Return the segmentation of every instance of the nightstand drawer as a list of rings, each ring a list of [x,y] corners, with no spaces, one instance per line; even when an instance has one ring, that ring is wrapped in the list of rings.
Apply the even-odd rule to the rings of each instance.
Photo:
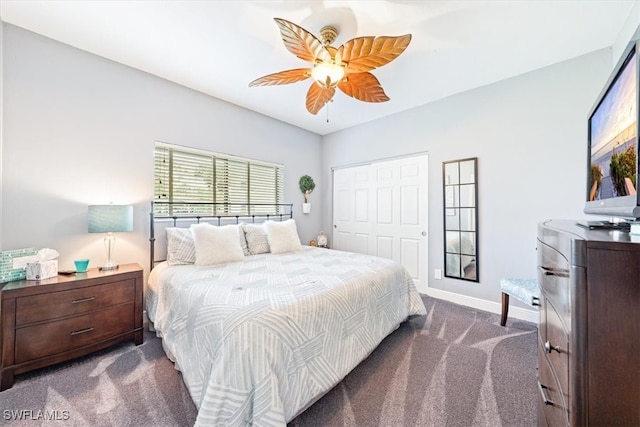
[[[15,361],[18,363],[60,353],[107,339],[111,337],[131,331],[134,318],[134,302],[126,303],[95,312],[75,317],[27,327],[16,329],[15,340]]]
[[[131,279],[117,282],[63,291],[17,298],[16,303],[16,326],[90,312],[113,305],[133,301],[135,297],[135,281]]]

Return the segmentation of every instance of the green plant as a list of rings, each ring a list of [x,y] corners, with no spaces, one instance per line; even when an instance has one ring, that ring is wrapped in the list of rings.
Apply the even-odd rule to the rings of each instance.
[[[620,153],[613,153],[610,163],[610,174],[615,191],[617,195],[629,195],[625,184],[625,178],[628,178],[631,182],[635,184],[636,162],[636,154],[635,147],[632,146]]]
[[[305,203],[308,203],[308,199],[310,194],[314,189],[315,187],[315,183],[313,179],[313,178],[308,175],[304,175],[300,178],[299,183],[299,187],[300,189],[303,194]]]
[[[596,195],[601,185],[602,178],[603,176],[601,168],[596,164],[591,164],[591,173],[589,185],[590,192],[589,195],[589,200],[591,201],[596,200]]]

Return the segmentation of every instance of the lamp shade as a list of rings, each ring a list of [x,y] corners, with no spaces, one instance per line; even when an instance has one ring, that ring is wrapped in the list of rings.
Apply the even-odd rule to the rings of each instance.
[[[92,205],[88,207],[88,233],[127,232],[133,230],[133,206],[129,205]]]

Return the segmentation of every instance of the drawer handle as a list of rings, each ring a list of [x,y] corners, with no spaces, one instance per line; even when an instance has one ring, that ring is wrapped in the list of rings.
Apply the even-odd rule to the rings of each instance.
[[[554,405],[553,401],[552,401],[546,396],[546,392],[544,391],[548,388],[547,387],[543,385],[538,381],[538,387],[544,404],[547,405]]]
[[[564,269],[557,269],[541,266],[539,266],[545,276],[570,277],[569,276],[569,271]]]
[[[555,346],[554,346],[548,341],[547,340],[544,344],[545,351],[548,353],[550,353],[555,350],[556,352],[560,353],[560,351],[559,347]]]
[[[88,328],[87,328],[80,330],[74,331],[69,334],[72,336],[77,335],[93,331],[95,329],[92,327]]]
[[[540,306],[540,302],[539,297],[533,296],[532,299],[531,305],[534,306]]]
[[[95,297],[87,297],[89,298],[84,298],[76,300],[74,300],[70,303],[75,304],[86,302],[90,302],[89,301],[95,300]]]

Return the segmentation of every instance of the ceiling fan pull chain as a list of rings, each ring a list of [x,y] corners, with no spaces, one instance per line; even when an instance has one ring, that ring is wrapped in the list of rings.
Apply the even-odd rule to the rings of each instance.
[[[326,122],[329,123],[329,106],[330,102],[327,102],[326,107]]]

